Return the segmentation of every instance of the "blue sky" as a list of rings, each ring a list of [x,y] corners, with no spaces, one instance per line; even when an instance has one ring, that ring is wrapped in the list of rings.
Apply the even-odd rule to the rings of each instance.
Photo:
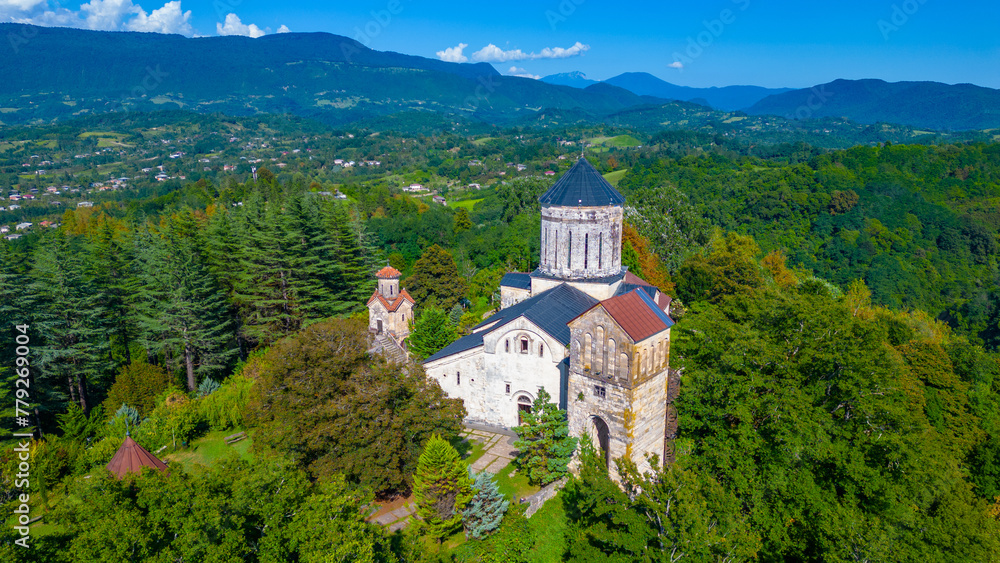
[[[54,0],[0,0],[0,20],[103,29],[120,29],[204,35],[323,31],[354,37],[372,48],[447,59],[492,62],[501,72],[537,76],[578,70],[597,80],[628,71],[645,71],[677,84],[702,87],[734,84],[803,87],[838,79],[933,80],[948,83],[968,82],[1000,89],[1000,1],[891,0],[844,0],[835,3],[747,0],[672,1],[628,3],[599,0],[550,0],[491,3],[408,0],[356,0],[351,2],[230,0],[156,0],[92,0],[86,3],[57,4]]]

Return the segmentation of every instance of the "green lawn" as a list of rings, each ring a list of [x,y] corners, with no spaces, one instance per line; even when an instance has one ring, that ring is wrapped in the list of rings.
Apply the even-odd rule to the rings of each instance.
[[[169,448],[160,455],[161,459],[179,464],[186,472],[198,472],[198,466],[207,467],[219,458],[234,452],[247,459],[252,457],[249,451],[252,441],[250,437],[230,446],[225,443],[224,437],[237,433],[239,430],[228,430],[226,431],[213,431],[193,441],[189,448],[170,453]]]
[[[488,137],[483,137],[475,140],[471,142],[476,145],[482,145],[494,139],[494,137],[492,137],[486,136]]]
[[[459,208],[464,208],[471,212],[475,204],[483,200],[485,198],[481,198],[477,199],[471,199],[459,201],[450,201],[448,205],[452,207]]]
[[[627,172],[627,168],[622,170],[618,170],[602,175],[608,182],[614,186],[617,186],[620,181],[624,176]]]

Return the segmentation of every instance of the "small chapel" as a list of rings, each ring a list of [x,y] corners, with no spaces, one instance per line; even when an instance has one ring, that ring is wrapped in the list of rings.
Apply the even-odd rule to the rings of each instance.
[[[623,208],[626,199],[584,158],[580,158],[541,198],[541,252],[538,269],[530,273],[506,273],[500,284],[501,310],[474,327],[473,331],[424,360],[427,376],[436,380],[449,397],[464,399],[467,421],[507,428],[517,426],[521,413],[529,410],[542,387],[568,416],[571,435],[589,438],[603,453],[606,462],[626,455],[643,471],[651,469],[645,455],[654,453],[665,462],[672,462],[677,419],[673,404],[680,378],[669,369],[670,319],[670,298],[621,265]],[[378,279],[381,293],[383,269]]]

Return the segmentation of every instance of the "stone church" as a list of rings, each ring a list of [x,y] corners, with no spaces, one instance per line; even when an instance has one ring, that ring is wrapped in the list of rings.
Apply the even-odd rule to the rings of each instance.
[[[463,398],[470,422],[509,428],[518,425],[520,413],[529,409],[543,386],[559,406],[567,411],[572,435],[587,437],[604,452],[606,461],[628,455],[641,470],[648,470],[647,453],[672,462],[676,417],[672,403],[680,380],[669,370],[670,298],[621,266],[623,206],[626,199],[582,157],[541,198],[541,254],[539,267],[532,273],[508,273],[501,281],[501,310],[475,327],[473,331],[428,358],[423,364],[428,376],[436,380],[450,397]]]

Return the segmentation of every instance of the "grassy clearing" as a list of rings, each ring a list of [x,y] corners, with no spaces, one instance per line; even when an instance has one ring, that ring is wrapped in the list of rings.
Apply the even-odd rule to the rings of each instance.
[[[246,459],[251,459],[252,456],[249,451],[252,441],[251,436],[230,446],[225,443],[225,437],[238,432],[238,430],[228,430],[226,431],[213,431],[198,439],[194,440],[189,448],[170,453],[165,453],[160,457],[165,461],[170,461],[179,465],[187,472],[199,472],[199,466],[206,467],[210,465],[220,458],[234,452]]]
[[[478,199],[473,199],[458,201],[453,201],[449,202],[449,206],[457,208],[465,208],[471,212],[475,204],[483,200],[483,197]]]
[[[496,481],[501,492],[508,497],[516,504],[520,499],[528,496],[540,490],[540,487],[529,484],[528,477],[516,472],[513,463],[501,470],[496,476]]]
[[[630,135],[620,135],[609,140],[605,144],[611,147],[636,147],[642,144],[638,139]]]
[[[486,143],[495,139],[496,138],[492,137],[486,136],[488,137],[484,137],[477,139],[476,139],[471,142],[475,145],[482,145]]]
[[[603,176],[608,182],[614,186],[617,186],[620,181],[624,176],[627,172],[627,169],[623,169],[607,173],[603,175]]]

